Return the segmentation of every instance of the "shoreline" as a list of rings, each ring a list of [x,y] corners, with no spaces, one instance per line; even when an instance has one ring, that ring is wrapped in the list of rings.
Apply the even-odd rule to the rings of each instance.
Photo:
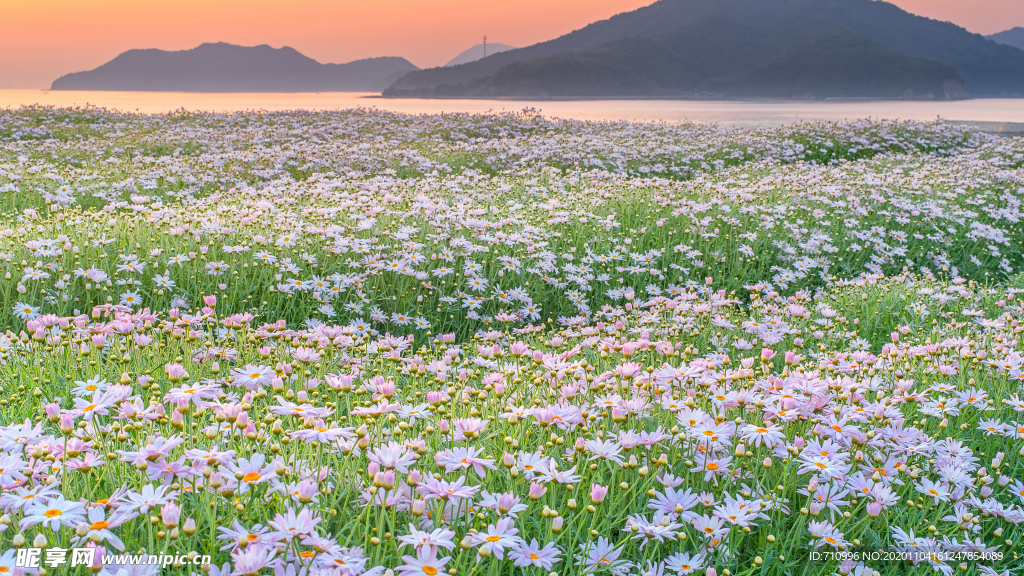
[[[952,125],[968,126],[974,128],[981,132],[991,134],[1002,136],[1017,136],[1024,135],[1024,123],[1014,122],[973,121],[967,120],[945,120]]]
[[[544,96],[529,97],[525,96],[476,96],[454,95],[450,96],[436,95],[424,96],[372,94],[359,97],[365,99],[396,100],[436,100],[440,101],[457,100],[476,100],[550,102],[636,101],[675,101],[698,102],[735,102],[766,103],[776,102],[849,103],[898,102],[959,102],[990,99],[1002,99],[999,97],[937,98],[879,98],[865,97],[795,98],[759,97],[730,97],[654,95],[650,96],[615,96],[611,95],[562,97]]]

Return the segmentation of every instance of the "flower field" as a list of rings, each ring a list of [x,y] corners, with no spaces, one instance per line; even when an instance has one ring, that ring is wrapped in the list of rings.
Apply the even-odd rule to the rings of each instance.
[[[987,137],[953,125],[866,121],[757,130],[711,126],[560,121],[537,114],[407,116],[377,111],[137,115],[93,108],[0,110],[0,489],[0,574],[383,575],[738,575],[1021,574],[1024,564],[1024,139]],[[89,563],[47,565],[52,549],[89,549]],[[120,554],[179,556],[172,567],[128,562]],[[43,549],[38,566],[21,563],[29,549]]]

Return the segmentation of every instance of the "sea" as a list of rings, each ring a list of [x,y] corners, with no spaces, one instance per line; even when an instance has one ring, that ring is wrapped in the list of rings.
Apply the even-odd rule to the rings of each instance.
[[[929,121],[938,119],[995,123],[1024,123],[1024,99],[977,99],[954,101],[822,100],[808,101],[786,100],[665,100],[643,99],[604,100],[594,99],[578,100],[386,99],[373,94],[340,92],[310,93],[197,93],[175,92],[63,91],[23,89],[1,89],[0,94],[0,109],[34,105],[62,107],[94,106],[128,112],[163,113],[180,110],[226,112],[242,111],[325,110],[368,108],[412,114],[429,113],[481,113],[514,112],[530,109],[547,117],[595,121],[688,122],[765,128],[805,121],[838,121],[870,118]]]

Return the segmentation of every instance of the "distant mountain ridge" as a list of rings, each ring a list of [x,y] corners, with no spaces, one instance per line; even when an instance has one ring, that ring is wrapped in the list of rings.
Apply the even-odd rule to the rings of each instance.
[[[1014,27],[1014,28],[990,35],[986,36],[986,38],[995,42],[1017,48],[1024,51],[1024,27]]]
[[[683,32],[715,37],[715,30],[700,30],[700,23],[724,24],[734,29],[746,26],[764,39],[792,33],[805,42],[844,30],[855,35],[844,34],[835,37],[874,59],[864,67],[819,42],[814,49],[825,52],[811,55],[819,68],[833,76],[843,71],[826,60],[827,55],[854,67],[854,75],[871,82],[863,89],[838,95],[848,97],[890,97],[893,92],[916,94],[922,82],[929,85],[933,97],[1024,95],[1024,51],[992,42],[953,24],[912,15],[894,5],[874,0],[661,0],[651,5],[597,22],[553,40],[497,54],[459,66],[421,70],[405,75],[384,92],[389,96],[466,95],[514,96],[523,93],[526,85],[540,86],[537,97],[554,81],[562,84],[559,95],[619,95],[614,89],[575,89],[567,79],[549,78],[540,71],[550,71],[557,60],[570,75],[586,63],[596,73],[611,77],[613,69],[625,71],[644,84],[672,83],[671,91],[679,94],[713,92],[715,85],[725,90],[721,95],[769,96],[755,90],[753,70],[774,60],[776,68],[788,59],[794,64],[795,42],[771,41],[768,46],[787,53],[759,54],[755,51],[744,51],[737,62],[732,56],[690,45],[687,53],[673,48],[672,36],[686,44]],[[642,60],[622,60],[611,48],[620,41],[636,48],[642,40],[674,55],[678,66],[666,69],[649,50]],[[823,94],[857,87],[831,81],[821,84],[807,76],[795,92],[805,89]],[[734,84],[716,80],[722,59],[728,61]],[[686,83],[662,75],[685,70],[700,76]],[[915,69],[904,84],[896,73],[899,68]],[[733,53],[727,42],[715,42],[716,46]],[[745,37],[729,37],[734,43],[746,44]],[[895,67],[882,56],[896,58],[901,63]],[[936,83],[952,90],[935,90]]]
[[[474,81],[462,89],[462,95],[480,97],[512,96],[545,98],[596,97],[604,95],[627,97],[667,97],[704,96],[798,98],[836,98],[863,96],[886,98],[965,98],[962,79],[950,65],[913,57],[891,50],[851,30],[840,30],[818,33],[790,30],[773,33],[747,26],[711,18],[651,39],[626,38],[589,51],[570,52],[505,66],[489,77]]]
[[[64,75],[53,82],[51,90],[174,91],[191,92],[275,92],[380,91],[402,76],[419,68],[401,57],[370,58],[343,64],[322,64],[289,47],[275,48],[265,45],[246,47],[219,42],[202,44],[190,50],[168,51],[153,49],[129,50],[94,70]]]
[[[485,46],[482,42],[462,52],[444,65],[448,67],[463,64],[475,61],[490,55],[515,49],[515,47],[499,43],[489,43]]]

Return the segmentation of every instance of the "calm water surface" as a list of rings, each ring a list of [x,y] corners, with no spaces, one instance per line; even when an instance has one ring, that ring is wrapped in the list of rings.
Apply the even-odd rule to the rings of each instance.
[[[0,89],[0,108],[35,104],[59,106],[93,105],[126,111],[160,113],[179,109],[221,111],[256,110],[329,110],[362,107],[408,113],[466,112],[472,113],[514,111],[529,107],[540,110],[545,116],[589,120],[617,120],[715,123],[756,127],[776,126],[797,121],[872,118],[922,120],[944,119],[1001,122],[1024,122],[1024,99],[984,99],[948,102],[870,101],[730,101],[640,100],[535,101],[521,100],[436,100],[367,98],[362,93],[259,93],[223,94],[156,92],[56,91]]]

